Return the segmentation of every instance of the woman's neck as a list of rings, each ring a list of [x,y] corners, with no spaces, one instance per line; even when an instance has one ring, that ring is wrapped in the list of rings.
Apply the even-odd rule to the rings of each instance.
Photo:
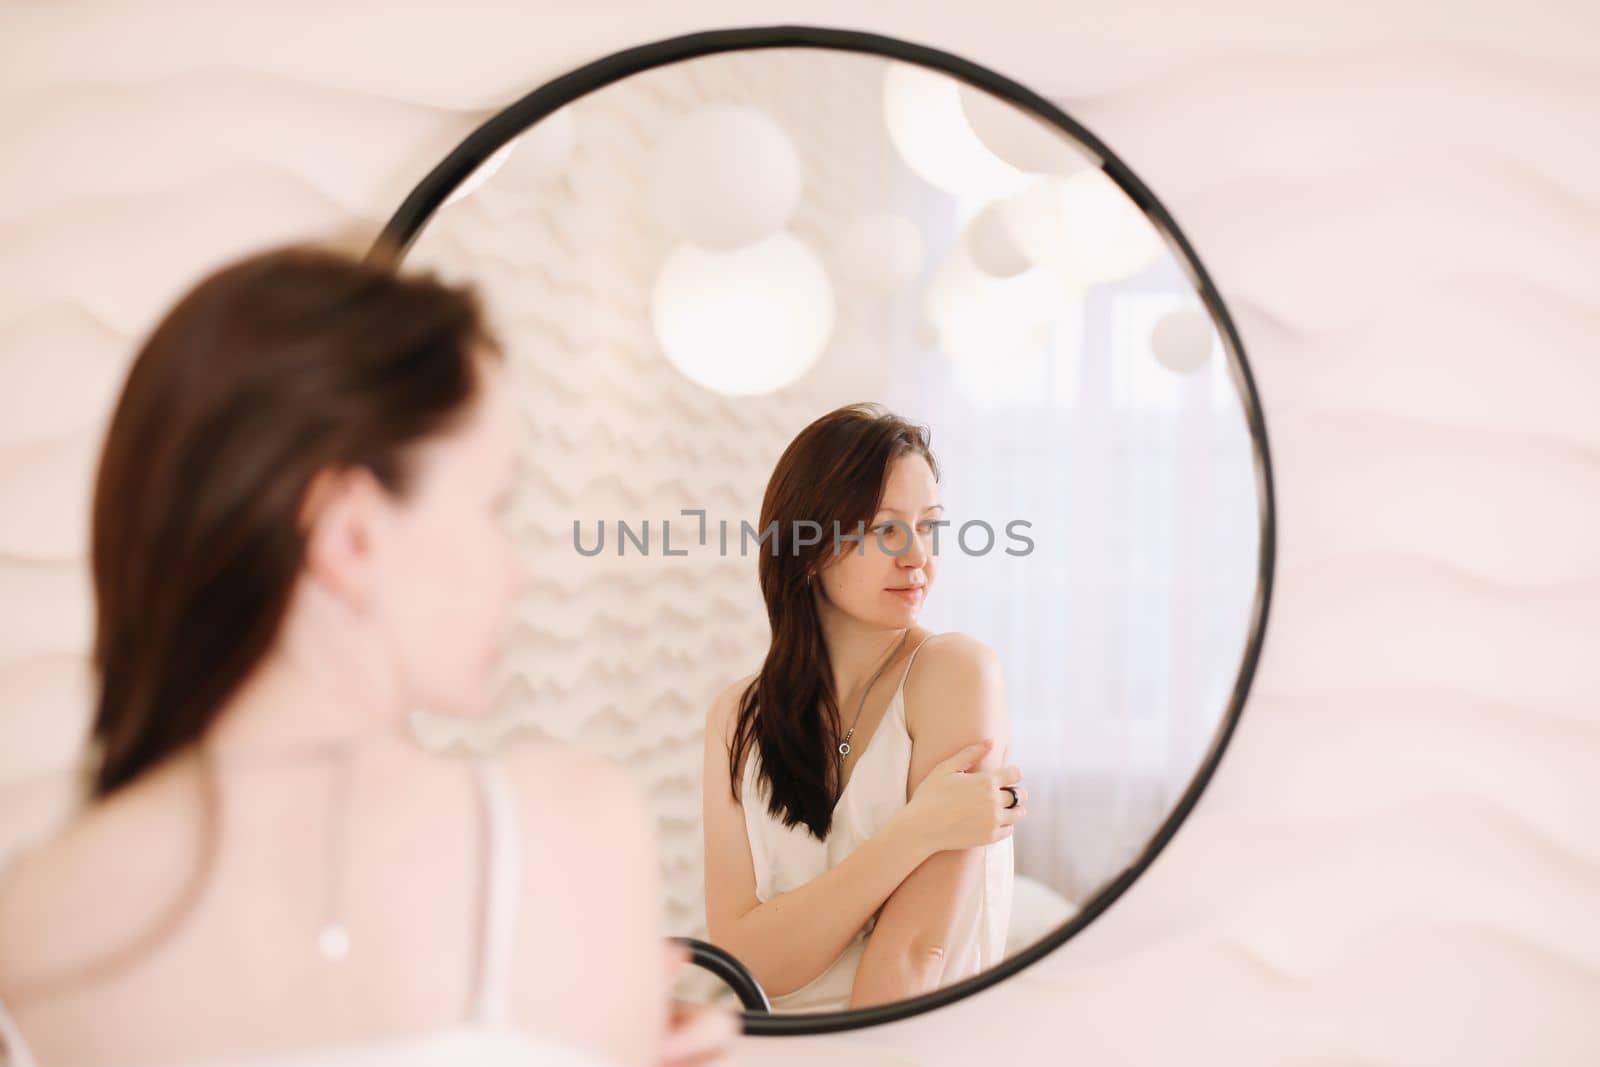
[[[322,655],[305,653],[291,645],[269,652],[206,734],[206,743],[213,751],[263,754],[329,746],[399,735],[407,730],[405,712],[392,686],[385,686]]]
[[[889,629],[864,623],[839,611],[826,603],[819,603],[819,615],[824,640],[832,669],[835,697],[841,700],[853,693],[857,694],[871,676],[882,667],[893,650],[905,639],[909,640],[910,631],[900,628]]]

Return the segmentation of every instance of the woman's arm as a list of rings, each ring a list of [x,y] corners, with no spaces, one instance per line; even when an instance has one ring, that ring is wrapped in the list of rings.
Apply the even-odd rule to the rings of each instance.
[[[748,679],[719,694],[708,712],[704,756],[704,810],[706,911],[710,941],[741,959],[771,996],[791,993],[825,971],[906,876],[933,853],[913,824],[899,816],[833,868],[802,886],[763,903],[756,898],[754,868],[741,806],[730,796],[728,754],[736,702]]]
[[[939,988],[951,937],[965,907],[969,906],[984,876],[984,848],[937,852],[920,865],[891,895],[869,937],[857,969],[849,1008],[857,1008],[915,997]],[[981,642],[959,633],[931,640],[919,659],[916,680],[907,679],[907,707],[918,707],[907,788],[909,795],[942,759],[978,738],[995,738],[995,746],[979,766],[983,770],[1003,763],[1009,740],[1002,671],[995,653]]]

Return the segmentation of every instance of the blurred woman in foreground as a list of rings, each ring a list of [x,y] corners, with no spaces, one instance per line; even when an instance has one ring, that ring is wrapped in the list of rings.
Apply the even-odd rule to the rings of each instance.
[[[415,707],[472,717],[490,708],[489,679],[521,573],[501,514],[516,480],[515,425],[502,358],[471,291],[304,247],[256,255],[208,276],[161,321],[131,367],[104,443],[93,500],[94,663],[99,681],[90,804],[64,832],[24,854],[0,876],[0,1031],[20,1064],[487,1064],[636,1065],[696,1061],[729,1039],[732,1015],[668,1009],[669,981],[683,954],[664,939],[654,820],[633,780],[618,765],[560,744],[521,745],[493,758],[432,755],[412,741],[406,718]]]

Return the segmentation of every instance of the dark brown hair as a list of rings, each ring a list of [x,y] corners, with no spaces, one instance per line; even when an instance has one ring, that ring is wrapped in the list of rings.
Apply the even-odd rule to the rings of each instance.
[[[302,497],[323,468],[365,467],[397,497],[411,489],[411,447],[460,423],[479,391],[479,355],[501,358],[474,291],[425,276],[400,276],[390,255],[358,258],[300,244],[250,256],[203,278],[157,325],[131,365],[103,443],[93,498],[91,563],[97,612],[93,654],[99,685],[92,735],[99,752],[91,789],[94,798],[109,794],[201,736],[276,639],[303,558],[306,532],[298,521]]]
[[[774,530],[774,540],[761,546],[759,578],[771,629],[771,644],[759,674],[740,697],[730,751],[730,776],[736,800],[745,756],[753,746],[760,754],[760,777],[771,791],[767,811],[788,826],[803,824],[819,839],[826,839],[841,787],[839,762],[832,758],[843,732],[829,657],[809,579],[833,560],[835,528],[843,551],[856,551],[855,543],[843,539],[864,532],[879,508],[889,467],[896,458],[913,453],[923,456],[938,479],[938,467],[929,447],[929,430],[888,412],[879,404],[845,405],[812,422],[791,442],[778,461],[765,491],[757,533]],[[815,521],[822,529],[820,544],[799,547],[795,525]]]

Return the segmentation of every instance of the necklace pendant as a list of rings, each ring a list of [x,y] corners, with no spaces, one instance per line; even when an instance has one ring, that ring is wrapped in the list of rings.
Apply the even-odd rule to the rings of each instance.
[[[847,756],[851,750],[850,742],[843,742],[838,746],[838,750],[841,757]]]
[[[319,935],[317,944],[319,953],[328,961],[335,962],[345,959],[350,952],[350,936],[346,927],[341,923],[334,921],[324,925]]]

